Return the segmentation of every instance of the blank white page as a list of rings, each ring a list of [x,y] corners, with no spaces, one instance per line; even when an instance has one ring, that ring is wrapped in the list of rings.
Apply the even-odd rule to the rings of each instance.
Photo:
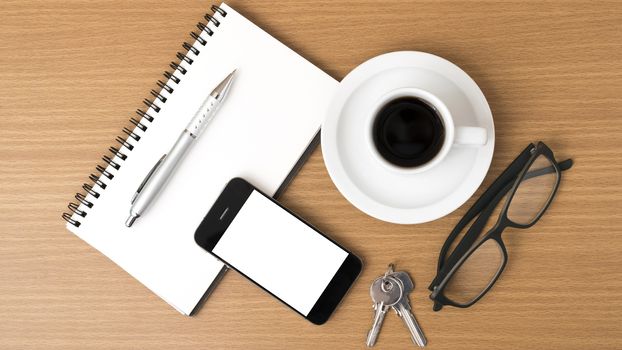
[[[86,197],[95,204],[92,208],[79,207],[88,213],[86,217],[72,216],[82,224],[77,228],[68,223],[69,229],[109,258],[182,313],[190,314],[224,266],[194,242],[194,232],[228,181],[235,176],[244,178],[268,194],[273,194],[285,179],[320,127],[329,101],[337,85],[336,81],[223,3],[227,16],[214,15],[221,25],[209,25],[214,35],[200,34],[208,43],[204,46],[197,42],[192,45],[201,52],[197,55],[187,54],[194,62],[181,64],[188,72],[184,75],[174,72],[182,80],[179,84],[169,81],[174,93],[160,92],[168,100],[164,103],[155,101],[162,108],[158,113],[151,109],[147,112],[156,119],[152,123],[142,120],[148,128],[145,132],[133,130],[142,138],[138,141],[129,141],[136,146],[133,151],[122,150],[129,155],[126,161],[114,159],[121,164],[120,170],[108,169],[115,177],[111,180],[100,178],[108,185],[106,189],[95,188],[102,195],[98,198]],[[193,146],[155,203],[129,229],[123,225],[129,213],[131,199],[142,180],[160,157],[168,151],[208,94],[232,69],[238,69],[230,92],[213,121]]]

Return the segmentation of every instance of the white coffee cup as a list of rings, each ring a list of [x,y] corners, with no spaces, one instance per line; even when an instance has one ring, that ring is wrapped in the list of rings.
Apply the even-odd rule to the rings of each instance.
[[[366,139],[368,147],[376,160],[388,168],[397,172],[410,174],[423,172],[439,164],[446,157],[450,150],[454,145],[477,147],[485,145],[487,141],[487,132],[485,128],[477,126],[459,125],[455,125],[452,114],[445,104],[435,95],[427,91],[417,88],[401,88],[391,91],[384,95],[374,104],[375,108],[372,110],[367,119],[367,132]],[[441,122],[444,133],[444,138],[440,147],[434,156],[423,164],[415,166],[399,166],[388,161],[379,151],[374,141],[374,123],[380,111],[389,103],[395,100],[406,97],[414,98],[425,103],[429,107],[435,111]]]

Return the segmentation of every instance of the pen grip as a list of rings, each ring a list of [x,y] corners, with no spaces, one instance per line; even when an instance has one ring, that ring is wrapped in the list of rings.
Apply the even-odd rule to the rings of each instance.
[[[190,134],[195,139],[205,130],[206,126],[210,123],[214,116],[217,108],[219,105],[218,101],[210,95],[205,100],[194,116],[191,120],[186,129]]]
[[[133,205],[131,209],[138,214],[142,215],[162,190],[185,155],[188,149],[192,144],[194,140],[187,131],[184,131],[164,159],[145,184]]]

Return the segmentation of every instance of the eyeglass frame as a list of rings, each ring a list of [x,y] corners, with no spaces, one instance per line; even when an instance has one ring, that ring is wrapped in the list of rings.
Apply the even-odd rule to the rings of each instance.
[[[431,292],[430,297],[434,302],[434,311],[439,311],[446,305],[462,308],[466,308],[475,304],[492,288],[499,278],[507,265],[508,257],[507,249],[501,237],[504,230],[508,227],[523,229],[529,228],[537,223],[544,214],[554,199],[561,182],[561,173],[571,167],[573,162],[569,159],[559,163],[557,162],[551,149],[542,142],[529,144],[521,153],[503,172],[473,205],[452,231],[440,252],[437,270],[437,275],[428,288]],[[490,239],[494,240],[501,250],[503,261],[486,287],[474,298],[466,303],[458,303],[445,296],[444,292],[445,288],[455,273],[474,252]],[[527,224],[517,223],[508,217],[508,211],[511,203],[520,185],[526,178],[528,170],[540,155],[545,156],[550,162],[552,167],[534,170],[532,175],[526,179],[547,174],[554,170],[556,177],[556,182],[546,202],[535,217]],[[479,237],[486,223],[499,203],[508,192],[509,194],[493,227],[475,244],[475,240]],[[447,251],[457,236],[476,215],[477,217],[462,239],[446,260]]]

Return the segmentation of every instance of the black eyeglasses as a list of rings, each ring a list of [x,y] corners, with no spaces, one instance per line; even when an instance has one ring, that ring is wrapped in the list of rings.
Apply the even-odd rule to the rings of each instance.
[[[438,311],[445,305],[465,308],[471,306],[481,299],[492,287],[499,277],[507,264],[508,254],[501,235],[506,227],[525,229],[531,227],[542,217],[554,198],[561,180],[561,172],[571,168],[573,163],[571,159],[558,163],[549,147],[539,141],[537,145],[531,144],[514,160],[472,206],[449,235],[440,252],[437,269],[437,275],[428,288],[432,292],[430,297],[434,302],[433,310]],[[507,196],[496,223],[484,236],[480,236],[488,220],[499,203]],[[448,251],[458,235],[474,219],[473,223],[447,258]]]

